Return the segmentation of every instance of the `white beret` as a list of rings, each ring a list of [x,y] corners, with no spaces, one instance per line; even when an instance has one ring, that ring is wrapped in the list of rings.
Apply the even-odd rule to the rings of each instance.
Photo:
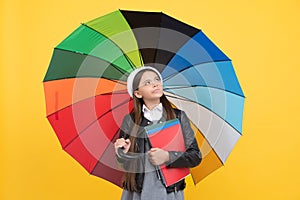
[[[139,68],[138,68],[131,72],[127,79],[127,87],[128,95],[129,93],[130,97],[133,97],[133,81],[138,72],[139,72],[143,70],[151,70],[158,74],[160,78],[161,82],[162,81],[162,77],[159,71],[156,69],[152,67],[148,66],[143,66]]]

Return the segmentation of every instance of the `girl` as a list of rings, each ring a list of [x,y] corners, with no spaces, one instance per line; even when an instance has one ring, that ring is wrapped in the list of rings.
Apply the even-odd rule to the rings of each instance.
[[[164,186],[160,178],[160,171],[155,167],[164,164],[168,167],[196,167],[201,161],[201,155],[187,116],[184,112],[173,108],[163,92],[162,79],[161,74],[153,67],[144,66],[133,71],[129,76],[127,80],[127,87],[129,95],[134,99],[134,111],[125,117],[120,129],[120,136],[114,144],[117,156],[118,163],[123,167],[126,172],[124,177],[123,184],[124,189],[122,195],[122,200],[146,200],[150,199],[157,200],[184,200],[183,190],[185,187],[185,183],[184,179],[168,187]],[[166,151],[159,148],[151,148],[145,134],[144,127],[148,125],[170,120],[178,117],[180,121],[186,148],[185,152]],[[138,158],[129,160],[118,154],[118,148],[122,148],[124,153],[130,152],[145,155]]]

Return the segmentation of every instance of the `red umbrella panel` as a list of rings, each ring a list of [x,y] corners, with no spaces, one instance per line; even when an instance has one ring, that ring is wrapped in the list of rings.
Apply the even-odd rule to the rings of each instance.
[[[107,147],[112,144],[123,118],[132,108],[132,104],[126,89],[126,85],[104,79],[79,78],[81,79],[66,79],[55,81],[45,82],[44,85],[47,102],[47,107],[48,119],[56,134],[64,150],[80,163],[89,173],[101,176],[99,173],[100,168],[103,176],[108,173],[103,173],[106,167],[108,171],[116,169],[115,162],[111,162],[114,152],[106,159],[107,163],[99,162],[100,158],[109,150]],[[122,176],[122,172],[118,170],[114,170],[114,174]],[[121,185],[120,178],[118,178],[114,184]],[[110,92],[114,89],[114,93]]]

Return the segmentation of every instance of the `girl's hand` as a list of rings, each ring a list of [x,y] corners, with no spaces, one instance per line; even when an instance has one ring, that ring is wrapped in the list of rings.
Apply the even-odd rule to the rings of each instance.
[[[168,161],[169,161],[169,152],[159,148],[151,148],[148,152],[150,162],[154,165],[161,165]]]
[[[119,150],[117,149],[121,147],[125,148],[123,150],[124,153],[127,153],[130,147],[131,143],[129,139],[119,138],[119,140],[118,138],[114,144],[116,154],[119,156],[117,152]]]

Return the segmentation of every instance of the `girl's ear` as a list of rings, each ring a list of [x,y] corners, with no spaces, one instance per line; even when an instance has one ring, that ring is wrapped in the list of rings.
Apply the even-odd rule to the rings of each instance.
[[[136,90],[135,92],[134,90],[134,95],[138,98],[142,98],[142,96],[138,90]]]

